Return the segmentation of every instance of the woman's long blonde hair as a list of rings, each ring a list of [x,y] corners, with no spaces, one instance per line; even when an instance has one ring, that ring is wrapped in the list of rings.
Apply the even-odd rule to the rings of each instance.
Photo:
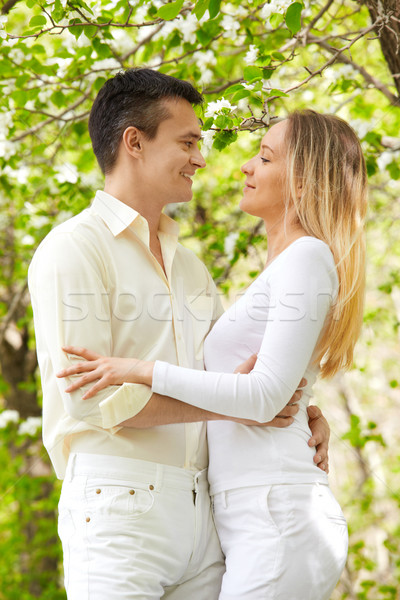
[[[350,126],[337,116],[320,114],[309,109],[289,114],[286,135],[288,155],[288,201],[294,205],[299,223],[308,235],[318,238],[328,244],[333,254],[339,279],[338,296],[331,310],[328,321],[316,349],[316,362],[321,363],[321,373],[323,377],[333,376],[340,368],[351,368],[353,360],[353,350],[362,327],[365,284],[365,250],[364,223],[367,205],[367,172],[359,140]]]

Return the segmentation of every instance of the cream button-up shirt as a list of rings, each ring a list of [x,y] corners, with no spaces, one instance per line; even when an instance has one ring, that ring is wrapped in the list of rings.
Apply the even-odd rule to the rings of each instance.
[[[37,349],[43,392],[43,438],[58,477],[63,478],[70,451],[105,454],[146,460],[196,470],[206,467],[208,461],[205,424],[201,423],[166,425],[145,429],[123,428],[120,423],[138,413],[138,406],[144,406],[152,393],[147,386],[132,384],[108,387],[89,400],[81,400],[86,387],[69,394],[64,391],[71,379],[57,379],[55,373],[78,359],[67,355],[60,349],[65,345],[83,346],[101,354],[154,360],[160,359],[174,364],[203,369],[203,341],[213,323],[223,311],[213,282],[206,268],[192,252],[178,243],[178,225],[166,215],[161,216],[158,234],[162,250],[165,273],[149,249],[149,224],[139,213],[107,193],[99,191],[90,207],[53,230],[39,246],[30,265],[28,277],[34,315]]]

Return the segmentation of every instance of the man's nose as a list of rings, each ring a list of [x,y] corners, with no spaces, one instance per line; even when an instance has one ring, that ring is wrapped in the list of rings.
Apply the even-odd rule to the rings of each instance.
[[[195,152],[192,155],[190,161],[192,164],[198,168],[203,168],[206,166],[206,162],[202,154],[198,148],[197,148]]]

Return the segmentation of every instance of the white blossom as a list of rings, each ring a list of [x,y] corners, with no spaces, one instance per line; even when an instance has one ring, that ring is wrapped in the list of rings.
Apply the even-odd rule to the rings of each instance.
[[[237,36],[237,32],[240,27],[240,23],[234,18],[229,15],[224,15],[220,24],[223,31],[224,31],[223,36],[224,38],[228,38],[233,41]]]
[[[48,87],[40,90],[38,97],[39,101],[44,104],[47,104],[49,100],[51,95],[52,95],[53,91],[50,87]]]
[[[354,119],[349,121],[349,123],[351,126],[355,131],[360,139],[364,138],[366,134],[370,131],[372,124],[366,121],[359,119]]]
[[[215,134],[215,130],[210,129],[208,130],[203,132],[202,135],[202,153],[206,156],[207,156],[212,147]]]
[[[256,46],[254,45],[250,45],[249,49],[244,59],[245,62],[250,65],[255,63],[258,57],[258,50]]]
[[[6,410],[0,413],[0,429],[2,429],[6,428],[8,424],[14,422],[14,423],[18,423],[20,416],[19,417],[19,412],[16,410]]]
[[[77,167],[70,163],[64,163],[64,164],[56,168],[56,173],[55,177],[58,182],[61,183],[67,182],[72,183],[77,183],[78,179],[78,174]]]
[[[113,33],[113,38],[114,46],[119,53],[123,53],[127,52],[131,50],[133,45],[132,38],[128,35],[127,31],[122,28],[117,28]]]
[[[200,79],[200,83],[204,86],[208,85],[213,79],[214,75],[212,70],[208,69],[202,69],[201,72]]]
[[[310,102],[314,100],[315,96],[314,92],[311,90],[305,90],[302,95],[304,100],[307,102]]]
[[[254,89],[255,85],[255,83],[248,83],[244,82],[240,85],[242,85],[244,89],[251,91]]]
[[[28,234],[27,234],[22,238],[21,243],[23,246],[27,246],[29,247],[34,245],[35,243],[35,238],[32,236]]]
[[[145,22],[148,12],[148,6],[144,5],[138,8],[135,12],[135,23],[137,24]]]
[[[198,22],[196,17],[194,14],[190,14],[186,17],[185,17],[179,27],[179,29],[183,35],[183,41],[193,44],[196,42],[196,37],[195,33],[198,28]]]
[[[234,252],[234,251],[239,234],[238,232],[230,232],[225,238],[224,243],[224,247],[225,253],[229,261],[233,256]]]
[[[393,162],[398,162],[400,157],[400,152],[394,152],[385,150],[377,159],[377,164],[380,170],[385,170],[386,166]]]
[[[42,421],[41,417],[28,417],[27,420],[22,422],[19,427],[18,432],[21,435],[27,435],[34,436],[41,427],[42,425]]]
[[[22,166],[17,169],[13,169],[8,165],[7,164],[3,170],[3,173],[8,176],[17,180],[19,184],[26,184],[28,181],[29,176],[30,172],[29,168],[25,166]]]
[[[0,28],[3,29],[8,20],[8,16],[6,15],[0,15]]]
[[[9,53],[9,57],[14,61],[20,63],[21,63],[25,60],[29,60],[33,57],[30,54],[26,55],[23,52],[20,48],[12,48]]]
[[[229,101],[223,98],[222,98],[215,101],[211,101],[208,105],[205,114],[206,117],[211,117],[215,114],[219,112],[224,108],[228,108],[231,111],[235,110],[238,106],[232,106]]]
[[[6,139],[0,135],[0,157],[2,157],[6,159],[6,160],[10,158],[14,153],[15,148],[13,143],[9,140]]]
[[[120,69],[121,67],[120,63],[115,59],[113,58],[108,58],[96,62],[95,67],[97,71],[99,69],[103,70]]]
[[[287,9],[292,2],[292,0],[271,0],[270,4],[265,4],[260,11],[260,15],[264,20],[268,20],[272,14],[277,13],[281,14],[285,13]]]
[[[207,67],[216,65],[217,61],[216,57],[213,51],[211,50],[207,50],[207,51],[200,53],[196,58],[196,63],[198,67],[201,71]]]

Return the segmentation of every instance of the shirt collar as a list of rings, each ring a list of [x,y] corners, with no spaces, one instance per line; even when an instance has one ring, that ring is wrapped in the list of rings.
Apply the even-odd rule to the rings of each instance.
[[[96,192],[92,207],[95,212],[101,217],[115,237],[129,227],[141,237],[148,237],[148,225],[147,220],[136,211],[110,194],[100,190]],[[159,231],[178,238],[179,226],[173,219],[162,213],[160,218]]]

